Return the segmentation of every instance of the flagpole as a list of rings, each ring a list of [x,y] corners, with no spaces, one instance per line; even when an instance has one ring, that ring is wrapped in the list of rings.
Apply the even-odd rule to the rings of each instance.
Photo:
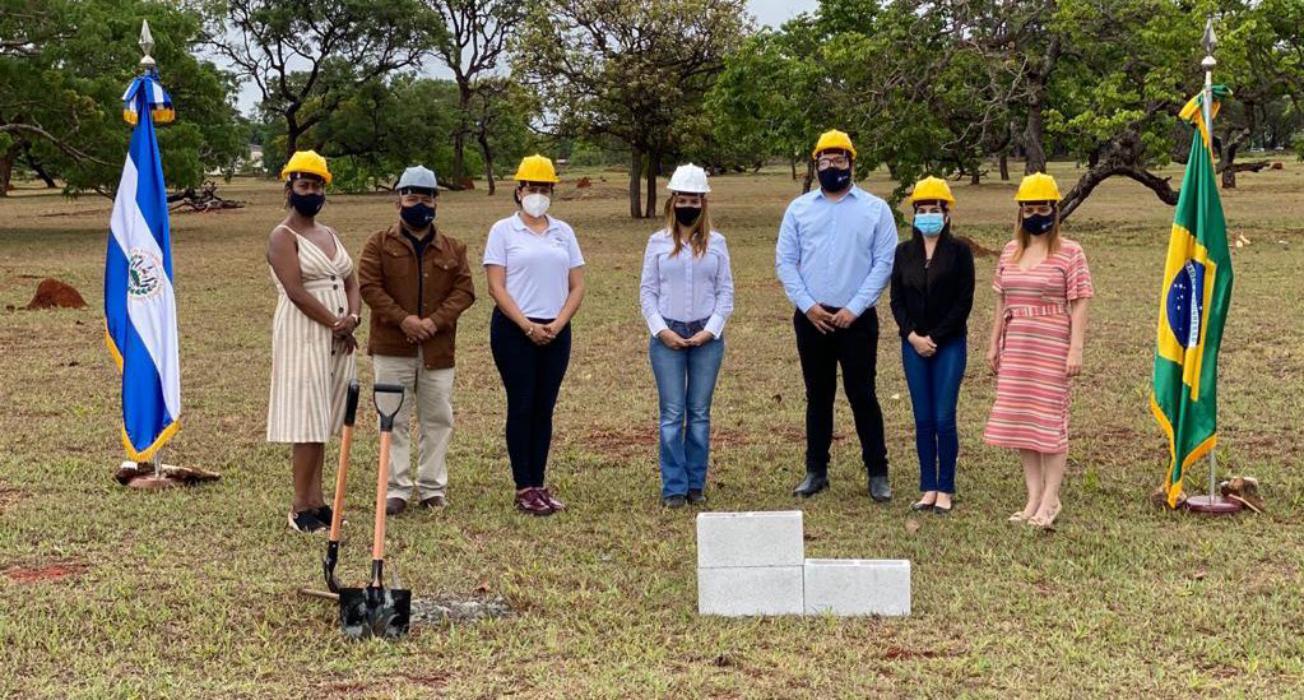
[[[1218,62],[1213,55],[1217,42],[1216,36],[1214,32],[1212,15],[1207,20],[1202,43],[1206,54],[1200,64],[1204,70],[1204,85],[1202,105],[1203,118],[1209,141],[1209,149],[1213,148],[1213,90],[1212,73]],[[1219,500],[1216,490],[1216,458],[1214,449],[1208,452],[1209,470],[1209,503],[1214,503]]]

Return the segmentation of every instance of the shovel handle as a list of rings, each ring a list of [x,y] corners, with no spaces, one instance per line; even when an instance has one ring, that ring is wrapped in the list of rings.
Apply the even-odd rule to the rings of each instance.
[[[353,430],[353,422],[347,419],[342,429],[338,469],[332,507],[332,518],[329,538],[331,542],[339,542],[346,486]],[[356,410],[356,394],[352,396]]]
[[[360,389],[357,380],[351,380],[347,390],[344,418],[344,426],[351,427],[355,424],[357,409],[359,401]]]
[[[404,398],[404,386],[397,384],[375,383],[373,387],[373,402],[380,419],[380,425],[382,432],[392,430],[395,417],[401,408]],[[393,411],[387,411],[383,408],[381,399],[382,395],[397,395],[397,402],[393,404]],[[384,404],[390,404],[387,399]]]
[[[386,498],[389,473],[389,461],[391,437],[391,431],[383,429],[380,434],[380,450],[376,494],[376,503],[374,529],[373,556],[373,561],[382,561],[384,557],[386,518]]]

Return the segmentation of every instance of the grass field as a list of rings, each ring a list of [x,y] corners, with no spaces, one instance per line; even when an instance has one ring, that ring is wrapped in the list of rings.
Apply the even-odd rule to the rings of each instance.
[[[1165,446],[1146,408],[1153,350],[1156,291],[1172,211],[1135,183],[1111,180],[1070,220],[1066,233],[1084,244],[1095,279],[1084,374],[1075,384],[1068,477],[1059,531],[1047,536],[1005,522],[1024,502],[1017,458],[980,442],[994,384],[982,363],[992,306],[992,258],[981,259],[960,417],[962,448],[957,511],[949,519],[908,514],[917,484],[909,403],[892,322],[885,315],[878,369],[897,499],[885,508],[868,502],[848,408],[840,397],[831,491],[798,504],[788,494],[802,472],[803,393],[787,303],[773,273],[773,247],[783,207],[798,189],[782,172],[714,179],[713,209],[732,251],[738,298],[715,407],[710,507],[718,510],[805,509],[808,557],[906,557],[914,563],[914,615],[906,619],[715,619],[696,616],[694,514],[660,508],[655,450],[655,397],[636,294],[643,245],[654,225],[627,219],[620,173],[592,173],[596,185],[576,199],[573,181],[562,185],[553,213],[575,225],[588,262],[589,293],[575,323],[575,350],[558,409],[552,479],[571,511],[545,520],[515,514],[502,431],[505,398],[486,345],[490,303],[478,273],[479,300],[461,322],[449,510],[439,514],[411,513],[391,522],[390,553],[415,595],[504,596],[518,612],[509,618],[447,627],[422,627],[401,643],[348,643],[338,634],[333,606],[296,597],[295,588],[317,584],[324,539],[291,534],[284,524],[290,493],[288,449],[263,442],[274,292],[263,257],[266,234],[282,215],[275,182],[237,182],[222,191],[251,203],[242,210],[172,218],[182,346],[184,425],[166,461],[221,470],[219,484],[149,496],[120,488],[109,477],[118,460],[118,379],[101,341],[101,278],[110,201],[25,191],[0,202],[0,307],[0,367],[0,696],[7,697],[771,697],[1083,697],[1304,696],[1304,323],[1304,165],[1290,161],[1285,170],[1243,175],[1240,189],[1224,193],[1230,231],[1252,241],[1234,252],[1236,284],[1221,360],[1221,471],[1259,476],[1271,514],[1214,521],[1151,509],[1145,498],[1162,477]],[[366,419],[356,443],[341,575],[355,584],[366,574],[376,447],[375,423]],[[1014,183],[957,186],[956,229],[997,250],[1010,233]],[[479,260],[489,224],[511,211],[510,192],[441,196],[438,222]],[[356,259],[366,236],[395,217],[389,197],[333,195],[321,219],[337,228]],[[77,285],[90,305],[84,310],[23,312],[38,280],[47,275]],[[891,187],[881,175],[864,184],[883,194]],[[1065,163],[1053,169],[1063,183],[1076,175]],[[363,355],[358,372],[370,384],[371,362]],[[1204,489],[1203,465],[1187,489]]]

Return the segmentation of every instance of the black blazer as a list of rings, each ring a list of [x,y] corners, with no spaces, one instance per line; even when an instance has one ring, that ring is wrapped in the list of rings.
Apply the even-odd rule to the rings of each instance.
[[[896,249],[891,281],[891,309],[903,339],[913,331],[922,336],[928,336],[939,345],[953,338],[964,338],[967,333],[967,319],[972,309],[975,280],[974,262],[971,248],[953,238],[948,228],[939,237],[932,260],[926,263],[923,236],[914,231],[912,238],[899,244]]]

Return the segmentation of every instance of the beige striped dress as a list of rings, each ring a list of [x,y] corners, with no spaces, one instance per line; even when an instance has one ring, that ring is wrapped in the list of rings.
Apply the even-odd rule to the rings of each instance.
[[[273,320],[272,369],[267,426],[267,441],[282,443],[324,443],[341,427],[348,383],[356,377],[355,357],[334,342],[331,329],[312,320],[291,301],[273,270],[272,277],[278,292],[278,301]],[[335,255],[329,258],[322,249],[287,226],[280,225],[296,236],[300,272],[305,289],[334,314],[342,315],[348,307],[344,281],[353,271],[353,262],[335,232],[330,230],[335,246]]]

